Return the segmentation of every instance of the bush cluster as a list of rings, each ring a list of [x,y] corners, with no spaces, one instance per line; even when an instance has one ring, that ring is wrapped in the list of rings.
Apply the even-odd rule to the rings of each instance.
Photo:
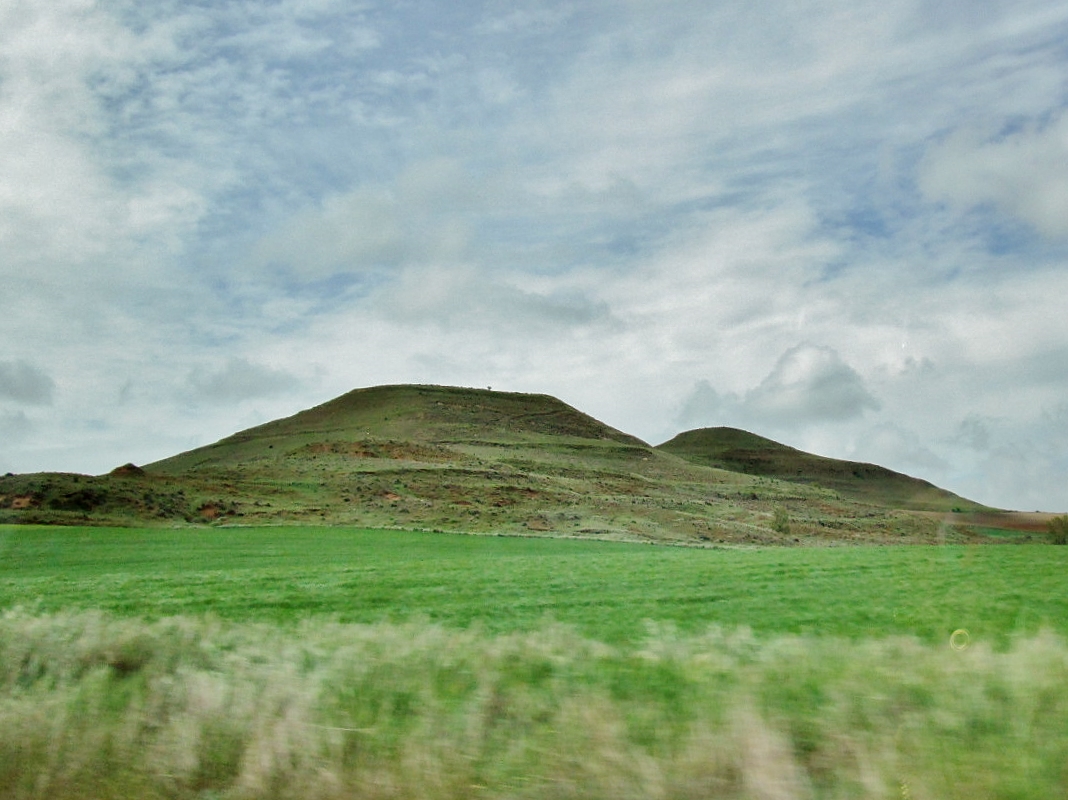
[[[1049,520],[1047,527],[1051,542],[1056,545],[1068,545],[1068,515],[1062,515]]]

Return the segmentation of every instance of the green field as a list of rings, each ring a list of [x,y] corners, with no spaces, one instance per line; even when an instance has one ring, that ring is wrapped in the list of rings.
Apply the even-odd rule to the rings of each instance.
[[[619,798],[1044,800],[1068,793],[1068,548],[1041,546],[698,549],[601,542],[333,528],[108,529],[0,526],[0,798],[164,798],[202,800],[261,798]]]
[[[754,549],[691,549],[573,540],[458,535],[335,528],[121,529],[0,526],[0,608],[24,605],[45,612],[77,607],[148,618],[209,613],[230,620],[290,623],[312,616],[362,623],[422,619],[456,628],[477,624],[491,633],[531,630],[551,620],[572,625],[585,636],[617,644],[641,638],[646,621],[671,622],[685,632],[701,632],[711,624],[748,627],[760,634],[798,633],[857,638],[911,634],[933,644],[964,627],[973,637],[1003,648],[1013,634],[1033,634],[1044,627],[1068,636],[1068,547],[905,547]]]

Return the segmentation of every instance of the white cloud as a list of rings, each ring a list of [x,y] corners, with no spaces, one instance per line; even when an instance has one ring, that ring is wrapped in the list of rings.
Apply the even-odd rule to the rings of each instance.
[[[859,418],[866,410],[877,410],[880,405],[867,389],[861,376],[830,347],[801,343],[789,349],[781,355],[771,372],[757,385],[740,396],[732,393],[720,396],[707,381],[699,381],[684,405],[680,418],[682,424],[726,424],[715,419],[728,420],[735,424],[781,429],[812,423],[839,423]]]
[[[533,6],[505,11],[496,16],[492,15],[474,27],[475,33],[496,35],[535,31],[540,32],[555,28],[564,23],[574,14],[574,8],[568,6],[554,7],[551,5],[540,7]]]
[[[860,416],[866,410],[878,410],[879,404],[866,388],[860,375],[840,358],[837,352],[830,348],[803,343],[785,352],[765,380],[745,396],[745,402],[755,415],[783,422],[812,421],[844,421]]]
[[[122,216],[122,201],[112,196],[110,181],[93,154],[87,139],[100,134],[104,126],[98,102],[84,82],[92,74],[106,71],[119,60],[115,50],[123,45],[122,31],[82,3],[35,4],[15,2],[0,8],[0,234],[6,256],[0,268],[5,278],[26,277],[28,268],[37,276],[55,263],[78,264],[108,248],[108,240]]]
[[[967,458],[954,457],[954,463],[946,471],[948,481],[956,482],[970,496],[992,505],[1001,507],[1061,512],[1068,509],[1063,491],[1058,488],[1068,467],[1068,406],[1060,401],[1033,415],[978,418],[971,417],[963,420],[958,432],[970,452]]]
[[[973,131],[962,131],[932,147],[921,166],[920,186],[931,199],[948,201],[966,209],[987,203],[1032,226],[1046,236],[1061,237],[1068,235],[1068,114],[1042,125],[1033,124],[1002,136],[984,137]]]
[[[949,468],[947,461],[936,453],[924,440],[922,436],[904,426],[892,423],[882,423],[863,430],[860,442],[854,447],[853,455],[856,460],[892,465],[899,471],[919,477],[938,475],[944,475]]]
[[[971,449],[979,451],[987,451],[990,446],[991,435],[988,422],[978,415],[972,414],[960,422],[956,438]]]
[[[24,411],[19,410],[15,412],[0,412],[0,439],[8,446],[18,443],[28,438],[33,430],[33,424]],[[0,460],[9,455],[0,449]],[[2,461],[0,461],[0,471],[6,472]]]
[[[465,254],[470,236],[470,210],[485,202],[479,187],[457,162],[446,159],[432,159],[410,165],[390,183],[364,187],[324,198],[317,207],[296,212],[278,231],[272,232],[258,242],[250,262],[254,269],[272,265],[281,266],[304,278],[395,267],[411,263],[456,264]]]
[[[254,398],[259,398],[292,391],[300,385],[299,379],[290,372],[254,363],[245,358],[230,358],[222,368],[214,370],[197,369],[190,373],[188,381],[198,397],[214,403],[235,403]]]
[[[54,380],[45,372],[25,361],[0,361],[0,399],[6,399],[27,405],[44,405],[52,402],[55,385]]]
[[[585,287],[569,285],[568,280],[528,281],[523,275],[472,268],[454,267],[448,270],[434,263],[424,267],[412,267],[404,270],[396,282],[386,285],[372,296],[376,310],[388,324],[405,323],[428,331],[445,329],[475,333],[499,342],[536,334],[554,339],[570,335],[578,328],[593,326],[601,328],[618,326],[607,303]]]

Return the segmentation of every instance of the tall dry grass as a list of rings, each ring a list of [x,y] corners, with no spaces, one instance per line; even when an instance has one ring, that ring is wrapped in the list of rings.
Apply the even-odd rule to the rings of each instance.
[[[148,623],[94,613],[43,615],[16,611],[0,616],[0,798],[465,798],[746,798],[750,800],[813,798],[959,799],[1068,797],[1068,644],[1048,634],[1019,640],[1005,653],[974,642],[961,651],[898,638],[857,642],[803,637],[755,638],[744,630],[683,637],[670,628],[651,628],[640,648],[609,648],[559,627],[503,637],[425,624],[359,626],[312,621],[292,629],[188,617]]]

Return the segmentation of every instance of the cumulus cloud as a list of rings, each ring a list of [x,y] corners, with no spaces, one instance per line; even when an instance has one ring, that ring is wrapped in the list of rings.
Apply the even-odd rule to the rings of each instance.
[[[393,269],[409,263],[454,264],[464,254],[470,234],[469,211],[480,195],[478,186],[456,161],[438,158],[410,165],[391,181],[364,186],[323,198],[317,205],[290,216],[280,228],[259,240],[252,255],[253,266],[273,265],[285,268],[297,276],[311,278],[334,274],[388,268]]]
[[[1001,135],[984,137],[972,130],[962,131],[931,147],[920,169],[920,186],[929,198],[949,202],[965,209],[988,204],[1032,226],[1047,237],[1068,237],[1068,114],[1062,116],[1043,124],[1031,124]]]
[[[1042,424],[1047,436],[1048,445],[1062,453],[1062,457],[1068,458],[1068,402],[1059,402],[1054,407],[1044,409],[1041,416]]]
[[[746,395],[746,404],[754,414],[787,423],[811,421],[842,421],[858,417],[867,409],[879,409],[879,404],[865,387],[863,380],[855,370],[844,362],[833,348],[805,344],[800,344],[782,354],[772,371],[762,383]]]
[[[861,443],[853,449],[853,455],[856,459],[889,466],[905,473],[929,478],[944,474],[949,466],[946,460],[935,452],[916,432],[896,423],[885,422],[865,429],[859,438]]]
[[[436,265],[406,268],[395,283],[384,287],[374,295],[375,310],[393,324],[402,320],[414,325],[473,332],[500,342],[520,332],[540,331],[544,335],[564,334],[576,327],[617,324],[609,304],[585,287],[568,285],[567,281],[526,281],[523,276],[472,268],[442,269]]]
[[[45,372],[25,361],[0,361],[0,398],[6,398],[21,404],[32,405],[44,405],[52,402],[55,384],[52,378]]]
[[[686,398],[679,414],[679,424],[684,427],[698,426],[709,427],[738,423],[725,410],[735,411],[738,405],[738,399],[736,395],[721,396],[706,379],[696,381],[692,390]]]
[[[510,34],[518,32],[539,31],[555,28],[574,15],[574,9],[567,6],[557,8],[549,7],[538,8],[533,7],[511,10],[498,16],[492,16],[476,25],[474,29],[477,34]]]
[[[0,98],[0,224],[0,237],[5,243],[4,266],[17,275],[30,265],[37,280],[58,278],[68,285],[115,277],[137,249],[158,254],[174,248],[205,211],[205,191],[226,172],[156,149],[164,135],[173,143],[182,137],[182,116],[177,106],[152,108],[166,82],[149,79],[153,69],[167,65],[175,69],[188,64],[182,44],[190,26],[179,20],[149,20],[136,32],[116,10],[78,0],[62,0],[44,5],[16,0],[0,7],[0,72],[4,80]],[[152,111],[168,111],[172,118],[166,126],[153,118]],[[138,264],[143,278],[152,261]],[[121,145],[112,138],[121,129]],[[92,263],[91,271],[77,268]]]
[[[222,367],[215,370],[195,370],[189,375],[188,382],[200,398],[216,403],[232,403],[279,394],[293,390],[300,385],[299,379],[290,372],[254,363],[244,358],[232,358]]]
[[[1006,416],[994,418],[971,415],[964,420],[953,436],[946,437],[943,444],[951,448],[962,443],[967,449],[965,459],[954,448],[951,462],[940,475],[945,476],[947,486],[965,495],[996,507],[1038,510],[1062,513],[1068,509],[1067,497],[1055,484],[1062,479],[1068,467],[1068,405],[1059,401],[1030,418]]]
[[[991,434],[990,427],[987,421],[981,417],[973,414],[962,420],[957,430],[955,441],[959,442],[976,451],[985,451],[990,448],[991,440]]]
[[[30,434],[33,428],[33,423],[25,413],[21,411],[0,413],[0,436],[4,444],[16,443],[26,439]],[[0,450],[0,456],[7,455]]]
[[[730,393],[720,396],[707,381],[699,382],[685,402],[680,417],[684,423],[721,418],[745,425],[770,426],[778,428],[795,428],[814,423],[839,423],[859,418],[866,410],[876,410],[881,406],[868,390],[861,376],[843,360],[834,349],[802,342],[783,353],[771,371],[759,384],[740,395]]]

